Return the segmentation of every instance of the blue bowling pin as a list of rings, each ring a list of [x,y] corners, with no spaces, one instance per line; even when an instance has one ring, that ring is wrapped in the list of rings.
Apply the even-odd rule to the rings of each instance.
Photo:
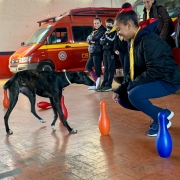
[[[161,112],[158,114],[159,124],[159,128],[158,133],[156,139],[156,148],[160,156],[164,158],[168,158],[171,154],[172,150],[172,140],[167,128],[167,117],[165,112]]]

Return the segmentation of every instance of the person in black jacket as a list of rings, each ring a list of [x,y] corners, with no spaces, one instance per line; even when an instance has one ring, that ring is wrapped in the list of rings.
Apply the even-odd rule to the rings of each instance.
[[[119,57],[121,63],[122,69],[123,67],[124,80],[125,80],[127,75],[129,72],[129,57],[128,46],[128,42],[122,39],[124,38],[120,37],[118,32],[117,31],[116,37],[114,43],[114,49],[115,55],[116,53]],[[123,8],[132,8],[131,4],[126,2],[126,3],[123,4],[121,9],[119,11],[117,15],[121,12]]]
[[[95,82],[94,86],[91,86],[87,89],[92,90],[96,90],[100,85],[101,78],[100,80],[101,71],[102,53],[102,47],[100,44],[100,38],[102,37],[106,30],[104,26],[103,26],[100,18],[96,17],[95,19],[94,17],[94,28],[92,33],[87,37],[87,41],[89,45],[88,50],[90,54],[90,56],[87,62],[85,67],[92,77]],[[94,65],[95,71],[92,68]]]
[[[153,105],[149,99],[154,98],[158,98],[172,94],[176,93],[180,87],[180,73],[179,68],[177,64],[173,58],[170,46],[155,33],[158,27],[158,21],[154,22],[142,29],[139,27],[137,14],[132,10],[121,12],[116,18],[116,22],[115,26],[124,40],[130,40],[130,73],[127,77],[125,81],[115,91],[112,98],[116,102],[117,102],[124,107],[133,110],[137,110],[141,111],[153,119],[153,123],[151,123],[149,128],[147,132],[146,132],[148,136],[156,136],[158,132],[159,127],[158,118],[158,113],[164,111],[167,116],[167,128],[171,127],[171,123],[170,119],[173,117],[174,113],[168,109],[159,107]]]
[[[108,20],[107,18],[105,22],[106,26],[106,30],[107,30],[104,35],[100,38],[100,44],[103,45],[103,53],[104,71],[104,79],[101,86],[97,89],[98,92],[102,91],[104,92],[113,90],[112,89],[112,84],[114,75],[115,63],[115,58],[113,50],[115,35],[116,37],[116,29],[114,26],[114,20],[110,18]]]

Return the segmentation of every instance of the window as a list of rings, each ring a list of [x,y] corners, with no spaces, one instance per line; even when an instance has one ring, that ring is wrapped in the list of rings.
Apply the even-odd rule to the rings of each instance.
[[[49,42],[50,44],[54,44],[63,42],[67,42],[68,40],[67,28],[56,28],[52,33],[50,36]]]
[[[86,40],[88,36],[92,31],[93,30],[92,26],[73,26],[72,29],[73,34],[74,38],[75,43],[76,42],[81,41],[86,41]]]

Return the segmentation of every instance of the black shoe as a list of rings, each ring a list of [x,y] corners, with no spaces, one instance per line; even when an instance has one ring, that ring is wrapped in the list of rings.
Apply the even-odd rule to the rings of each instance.
[[[100,91],[105,92],[112,91],[112,87],[108,86],[106,86]]]
[[[106,86],[102,86],[102,84],[100,87],[95,90],[98,92],[102,92],[102,89]]]

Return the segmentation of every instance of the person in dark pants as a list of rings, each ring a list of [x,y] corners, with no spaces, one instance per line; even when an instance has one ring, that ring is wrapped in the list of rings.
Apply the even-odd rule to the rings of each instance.
[[[129,72],[129,57],[128,46],[128,42],[122,39],[124,38],[120,37],[118,32],[117,31],[116,37],[114,43],[114,50],[115,54],[119,56],[120,62],[123,69],[124,78],[123,79],[125,80],[127,75]],[[117,15],[121,12],[123,8],[128,8],[132,7],[130,3],[124,3],[122,6],[122,7],[117,14]]]
[[[104,71],[104,79],[101,85],[97,90],[98,92],[103,91],[104,92],[111,91],[112,89],[112,84],[114,75],[115,63],[115,58],[113,50],[115,35],[116,37],[116,29],[114,26],[114,20],[110,18],[105,21],[106,25],[106,30],[107,30],[104,35],[100,38],[100,44],[103,45],[103,53]]]
[[[87,37],[87,41],[89,45],[88,50],[90,54],[90,56],[87,62],[85,67],[92,77],[95,83],[94,86],[91,86],[87,89],[92,90],[96,90],[100,85],[101,78],[100,80],[101,71],[102,53],[102,47],[100,44],[100,38],[102,37],[106,30],[104,26],[103,26],[100,18],[96,17],[94,20],[94,28],[92,33]],[[94,66],[95,71],[92,69],[93,67]]]
[[[116,53],[119,57],[121,65],[123,69],[124,79],[125,80],[127,75],[129,72],[129,58],[128,45],[127,41],[125,41],[119,37],[121,36],[118,35],[118,33],[116,33],[116,37],[114,43],[114,49],[115,55]]]
[[[179,68],[177,64],[173,58],[170,46],[155,33],[158,27],[158,21],[155,21],[142,29],[139,25],[137,15],[134,11],[129,9],[125,9],[124,11],[119,14],[116,18],[116,25],[117,30],[124,40],[130,41],[130,47],[129,51],[130,55],[130,72],[127,76],[126,80],[116,89],[112,97],[115,102],[126,108],[133,110],[137,110],[141,111],[152,118],[153,122],[151,123],[149,128],[146,133],[149,136],[157,136],[158,131],[159,127],[158,118],[158,113],[163,111],[166,112],[167,118],[166,124],[168,129],[171,125],[171,121],[169,120],[173,117],[174,113],[168,109],[159,107],[154,105],[149,99],[154,98],[158,98],[172,94],[176,93],[180,88],[180,73]]]

